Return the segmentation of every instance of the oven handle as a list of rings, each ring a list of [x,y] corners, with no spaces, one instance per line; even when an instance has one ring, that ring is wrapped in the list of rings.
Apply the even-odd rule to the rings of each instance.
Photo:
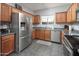
[[[63,41],[63,46],[69,51],[71,55],[69,56],[73,56],[73,52],[71,48],[70,50],[69,46],[68,48],[64,42]]]
[[[74,48],[72,46],[66,37],[64,35],[64,38],[69,44],[72,49]]]

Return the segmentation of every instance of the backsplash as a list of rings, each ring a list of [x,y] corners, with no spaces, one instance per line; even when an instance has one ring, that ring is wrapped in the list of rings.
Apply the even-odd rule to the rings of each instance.
[[[76,31],[76,30],[79,31],[79,24],[75,24],[77,25],[72,25],[71,28]]]
[[[10,28],[10,24],[8,23],[1,22],[0,29],[5,29]]]
[[[48,28],[46,27],[54,29],[55,28],[64,28],[64,25],[62,23],[61,25],[57,24],[40,24],[36,25],[32,25],[32,27],[44,27]]]

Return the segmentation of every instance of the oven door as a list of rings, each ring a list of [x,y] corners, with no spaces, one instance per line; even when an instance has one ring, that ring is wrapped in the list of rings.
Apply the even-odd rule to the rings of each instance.
[[[63,44],[64,55],[67,56],[73,56],[73,51],[70,46],[68,42],[65,40],[67,40],[66,37],[64,37]]]
[[[69,48],[63,44],[64,55],[67,56],[73,56],[73,51]]]

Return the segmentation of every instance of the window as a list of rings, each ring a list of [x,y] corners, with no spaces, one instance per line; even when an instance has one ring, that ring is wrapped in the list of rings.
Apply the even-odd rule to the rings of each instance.
[[[42,24],[50,24],[54,23],[55,16],[54,15],[52,16],[41,16],[41,20]]]

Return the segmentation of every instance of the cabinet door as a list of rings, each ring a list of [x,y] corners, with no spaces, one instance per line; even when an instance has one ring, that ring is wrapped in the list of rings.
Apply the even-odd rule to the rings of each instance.
[[[44,40],[44,33],[45,31],[44,30],[40,30],[40,39],[43,40]]]
[[[0,37],[0,57],[1,55],[1,35]]]
[[[40,24],[40,19],[41,21],[39,14],[37,17],[38,20],[37,21],[38,24]]]
[[[67,15],[66,12],[59,12],[61,13],[57,13],[56,16],[56,23],[66,23],[66,19]]]
[[[11,19],[11,7],[5,4],[2,4],[1,7],[1,21],[5,21],[9,22]]]
[[[76,15],[77,3],[73,3],[71,7],[72,11],[71,15],[72,13],[72,22],[75,22],[76,20]]]
[[[9,49],[10,53],[14,51],[14,35],[10,35],[9,38]]]
[[[32,18],[32,24],[34,24],[34,15]]]
[[[39,15],[35,15],[34,17],[33,24],[39,24],[40,22],[40,16]]]
[[[9,53],[9,40],[5,39],[6,40],[2,41],[2,55],[8,55]]]
[[[32,33],[32,39],[35,39],[35,30],[33,30]]]
[[[68,23],[72,22],[71,15],[71,7],[67,12],[67,23]]]
[[[70,17],[69,13],[70,15],[69,9],[67,12],[67,22],[69,22]]]
[[[2,39],[2,53],[1,51],[2,55],[7,55],[14,51],[14,35],[10,35],[6,36],[3,36]]]
[[[56,23],[60,23],[61,21],[60,22],[61,16],[58,12],[56,15]]]
[[[34,16],[34,23],[37,24],[38,22],[38,16]]]
[[[39,39],[40,31],[39,29],[36,29],[36,38]]]
[[[50,41],[51,37],[51,31],[49,30],[45,30],[45,40],[46,40]]]
[[[76,21],[76,15],[77,3],[73,3],[67,12],[67,21],[68,23],[72,23]]]
[[[66,12],[62,12],[61,15],[61,20],[60,20],[62,23],[66,23],[67,15],[67,13]]]

